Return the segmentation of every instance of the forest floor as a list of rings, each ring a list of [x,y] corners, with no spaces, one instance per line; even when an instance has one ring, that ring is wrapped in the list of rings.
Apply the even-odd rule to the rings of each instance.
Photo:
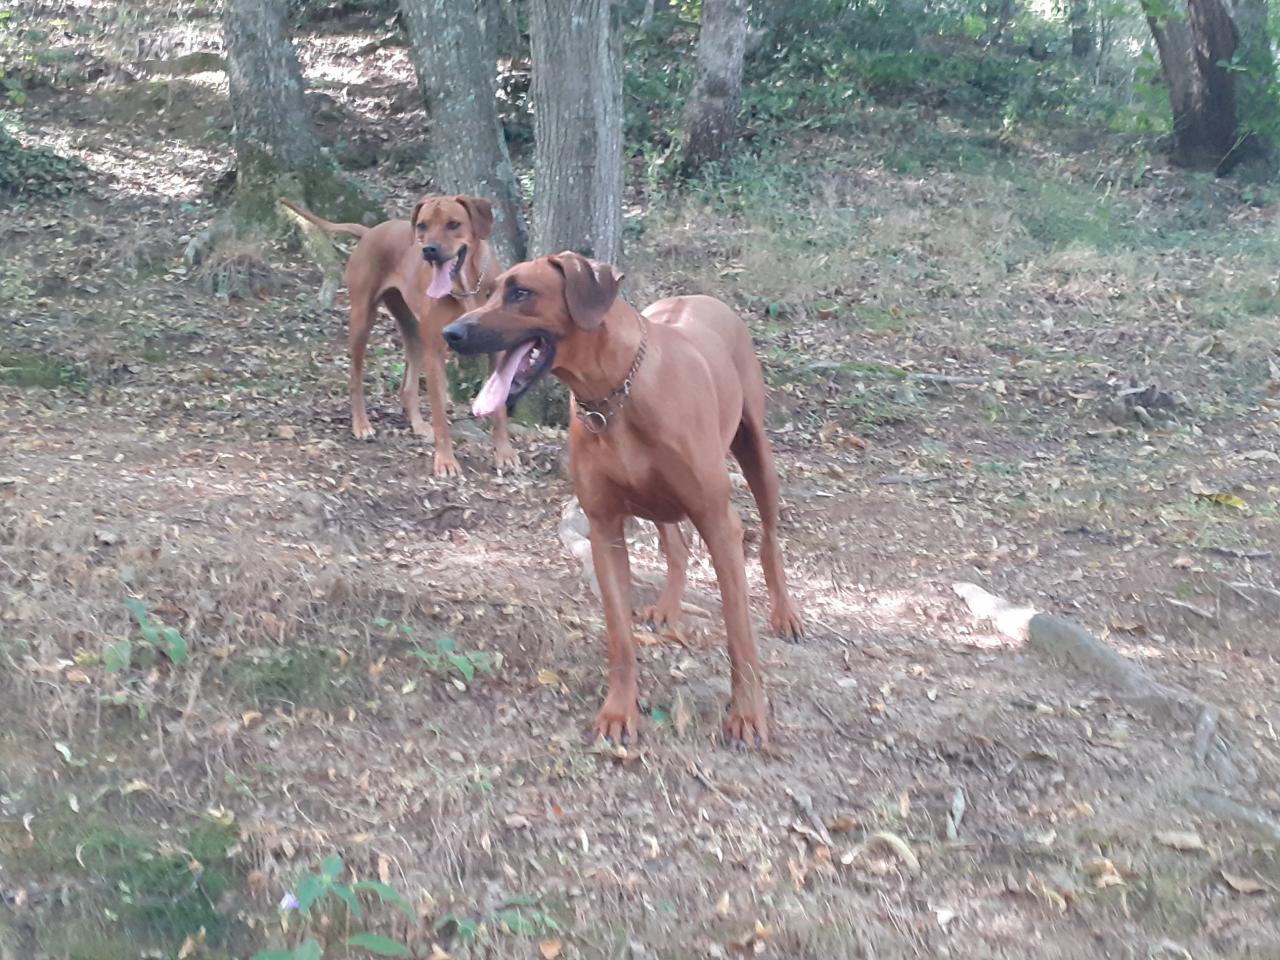
[[[124,75],[119,21],[71,30],[50,11],[32,14],[63,73],[29,92],[24,136],[81,157],[91,172],[86,191],[5,211],[0,267],[0,957],[244,956],[285,938],[276,904],[328,855],[341,853],[350,878],[383,881],[408,898],[414,921],[368,901],[361,919],[325,900],[312,931],[332,947],[365,927],[412,945],[418,957],[862,957],[1219,958],[1280,956],[1280,629],[1279,206],[1070,125],[999,139],[982,123],[931,105],[853,106],[846,129],[788,131],[732,175],[671,194],[631,167],[626,295],[638,304],[672,292],[710,291],[736,305],[751,325],[771,383],[771,428],[783,481],[787,571],[811,633],[799,646],[761,634],[777,741],[771,755],[738,754],[718,742],[727,668],[710,564],[696,553],[689,602],[712,613],[679,638],[639,630],[646,725],[641,746],[617,757],[585,739],[602,690],[602,614],[556,531],[570,493],[560,429],[520,426],[521,474],[497,476],[486,437],[454,393],[462,480],[433,480],[430,444],[410,435],[394,401],[400,350],[384,317],[370,369],[373,441],[348,434],[344,303],[317,308],[320,273],[284,244],[244,245],[202,268],[187,269],[182,250],[224,201],[230,119],[222,73]],[[335,153],[377,161],[354,174],[400,213],[429,185],[411,70],[402,48],[366,49],[376,23],[332,21],[298,39],[315,114]],[[973,614],[953,589],[957,581],[1073,619],[1157,679],[1211,702],[1248,770],[1228,784],[1199,762],[1196,731],[1098,676],[1065,669]],[[168,56],[217,48],[214,17],[155,26]],[[632,557],[647,585],[662,573],[651,528],[636,527]],[[759,616],[764,592],[754,553],[748,565]]]

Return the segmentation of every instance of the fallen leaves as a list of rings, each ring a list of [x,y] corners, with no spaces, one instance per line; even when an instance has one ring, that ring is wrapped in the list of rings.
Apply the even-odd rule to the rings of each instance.
[[[1254,894],[1262,892],[1267,889],[1265,885],[1254,879],[1238,875],[1222,868],[1220,874],[1225,882],[1236,892],[1244,894]]]
[[[560,938],[547,938],[538,943],[539,955],[545,960],[555,960],[562,955],[562,944]]]
[[[1185,852],[1205,850],[1204,842],[1198,833],[1187,831],[1160,831],[1153,836],[1156,842],[1176,850]]]

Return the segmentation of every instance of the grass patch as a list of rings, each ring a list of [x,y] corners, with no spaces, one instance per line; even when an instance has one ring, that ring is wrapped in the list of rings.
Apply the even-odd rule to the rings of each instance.
[[[87,386],[88,380],[82,369],[78,366],[49,355],[35,352],[19,352],[12,351],[0,353],[0,383],[23,388],[44,388],[51,389],[63,387],[79,390]]]
[[[76,814],[61,804],[58,812],[32,817],[29,833],[19,824],[0,824],[0,856],[18,880],[28,874],[65,881],[76,893],[40,916],[47,928],[36,935],[51,955],[91,958],[138,957],[140,941],[172,946],[203,930],[211,946],[217,946],[231,936],[236,922],[217,908],[218,901],[242,878],[233,860],[239,846],[239,831],[230,820],[203,819],[180,831],[157,830],[154,824],[117,821],[98,811]]]
[[[352,673],[341,671],[338,656],[329,650],[297,648],[292,649],[248,651],[227,663],[224,681],[229,694],[235,698],[259,706],[289,706],[326,707],[349,701],[359,695],[358,682]]]

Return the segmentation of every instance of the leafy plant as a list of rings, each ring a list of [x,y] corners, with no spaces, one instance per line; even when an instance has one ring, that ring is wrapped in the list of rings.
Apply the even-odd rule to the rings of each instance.
[[[459,652],[456,647],[456,642],[451,637],[443,636],[436,639],[434,652],[415,647],[409,654],[422,661],[431,673],[441,676],[446,676],[455,671],[467,682],[472,681],[478,671],[492,675],[501,664],[501,654],[482,651]]]
[[[382,904],[398,908],[412,922],[417,922],[417,917],[409,903],[390,885],[378,881],[364,880],[348,884],[339,881],[345,868],[341,855],[333,854],[323,860],[319,871],[305,875],[298,882],[293,892],[287,893],[281,902],[281,910],[295,911],[310,925],[312,918],[312,909],[328,901],[333,901],[346,907],[350,916],[359,919],[364,916],[360,894],[371,894]],[[411,953],[404,945],[390,938],[368,932],[359,932],[345,939],[345,946],[362,949],[376,956],[407,957]],[[266,950],[254,955],[253,960],[321,960],[325,951],[315,938],[307,937],[291,948]]]
[[[153,660],[156,653],[162,653],[175,665],[184,665],[189,657],[189,647],[187,642],[176,629],[154,622],[151,618],[143,601],[133,598],[125,599],[125,606],[137,621],[141,638],[139,642]],[[134,642],[127,637],[107,647],[103,654],[103,664],[107,671],[114,674],[120,673],[132,666],[135,650]]]
[[[402,623],[398,624],[380,616],[373,621],[373,625],[383,631],[388,640],[401,635],[415,644],[408,654],[423,662],[431,673],[443,677],[456,673],[467,682],[473,681],[477,673],[493,674],[502,664],[502,653],[482,651],[459,651],[455,640],[446,634],[435,639],[434,650],[425,649],[416,642],[414,629],[410,626]]]

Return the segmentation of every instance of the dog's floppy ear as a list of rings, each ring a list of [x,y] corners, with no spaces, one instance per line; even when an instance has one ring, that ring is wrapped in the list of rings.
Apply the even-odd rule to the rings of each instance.
[[[490,237],[494,221],[493,211],[491,202],[485,198],[463,195],[459,195],[453,198],[467,210],[471,225],[472,233],[476,240],[485,240]]]
[[[564,296],[570,317],[581,330],[592,330],[599,326],[605,314],[616,298],[623,275],[611,264],[595,261],[573,252],[564,252],[547,258],[564,276]]]
[[[431,200],[436,199],[430,195],[424,195],[415,205],[412,210],[410,216],[409,221],[411,228],[416,230],[419,213],[424,205]]]

